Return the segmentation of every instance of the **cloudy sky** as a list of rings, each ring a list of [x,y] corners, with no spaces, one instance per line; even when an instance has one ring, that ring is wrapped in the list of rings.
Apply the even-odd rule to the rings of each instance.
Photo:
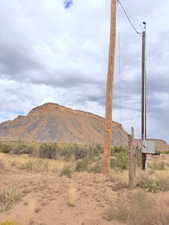
[[[62,105],[95,113],[100,115],[104,115],[105,92],[105,86],[107,67],[109,33],[110,11],[110,0],[75,0],[69,8],[65,9],[64,0],[0,0],[0,25],[1,29],[0,44],[0,121],[14,118],[19,114],[26,114],[34,107],[47,102],[55,102]],[[169,65],[168,61],[169,57],[169,13],[169,4],[168,0],[159,1],[155,0],[129,0],[121,0],[131,18],[139,31],[142,29],[141,23],[144,19],[148,23],[147,36],[147,64],[148,86],[148,137],[163,138],[169,142],[169,131],[168,127],[169,119],[168,115],[169,101]],[[114,91],[113,108],[113,120],[117,121],[123,124],[124,128],[129,131],[131,126],[135,127],[137,137],[140,137],[140,92],[141,88],[140,84],[141,78],[140,69],[141,59],[141,37],[134,32],[118,6],[117,19],[117,37],[115,87]]]

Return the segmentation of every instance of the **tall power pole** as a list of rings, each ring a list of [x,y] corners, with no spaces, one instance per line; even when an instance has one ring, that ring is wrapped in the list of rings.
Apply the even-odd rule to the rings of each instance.
[[[146,55],[146,22],[143,22],[144,28],[144,30],[142,34],[142,100],[142,104],[141,109],[142,107],[141,124],[141,129],[142,145],[144,144],[147,137],[146,136],[146,67],[145,63]],[[147,156],[146,153],[142,153],[142,169],[145,170],[146,168],[146,160]]]
[[[105,117],[106,115],[105,121],[104,140],[104,166],[103,171],[106,175],[109,171],[110,165],[110,155],[112,143],[112,108],[113,88],[114,80],[115,62],[115,58],[116,38],[116,14],[117,0],[111,0],[111,19],[110,36],[109,53],[108,72],[107,77],[106,96],[106,106]]]

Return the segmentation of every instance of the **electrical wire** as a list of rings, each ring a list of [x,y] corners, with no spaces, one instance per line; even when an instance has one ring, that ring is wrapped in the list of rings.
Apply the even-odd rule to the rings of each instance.
[[[119,4],[127,19],[129,23],[133,29],[136,33],[137,34],[139,35],[143,32],[139,32],[134,24],[132,20],[128,14],[125,8],[120,0],[117,0],[117,1]]]

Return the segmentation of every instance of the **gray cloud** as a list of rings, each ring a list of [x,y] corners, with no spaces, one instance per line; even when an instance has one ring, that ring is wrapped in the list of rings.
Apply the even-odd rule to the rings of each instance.
[[[17,0],[1,0],[0,5],[0,24],[1,28],[0,45],[0,94],[2,97],[0,101],[0,121],[13,118],[19,113],[26,113],[33,107],[48,101],[53,101],[71,107],[104,115],[105,91],[108,51],[109,29],[110,1],[98,0],[75,1],[73,6],[68,10],[64,10],[63,4],[63,0],[39,0],[35,1]],[[169,4],[167,0],[162,2],[150,0],[137,1],[133,0],[129,2],[121,0],[135,23],[139,30],[141,30],[141,21],[146,20],[148,25],[147,36],[147,65],[148,87],[148,112],[149,136],[159,138],[163,138],[169,141],[169,134],[167,126],[169,122],[167,113],[168,109],[169,69],[168,63],[169,49],[168,40],[169,34],[168,17],[168,10]],[[136,127],[136,134],[139,138],[140,132],[140,116],[141,68],[141,37],[135,34],[126,20],[120,11],[118,20],[116,69],[113,106],[113,119],[123,123],[125,129],[130,130],[131,125]]]

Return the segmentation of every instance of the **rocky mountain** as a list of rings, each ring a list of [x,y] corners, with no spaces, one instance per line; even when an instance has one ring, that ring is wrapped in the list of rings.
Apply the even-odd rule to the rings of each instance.
[[[21,140],[41,142],[49,142],[70,143],[97,144],[95,143],[103,144],[104,124],[104,118],[101,117],[94,114],[77,110],[73,110],[54,103],[47,103],[33,109],[25,116],[19,116],[15,119],[11,121],[4,122],[0,124],[0,139]],[[128,142],[128,135],[119,123],[112,122],[113,131],[112,135],[113,139],[113,145],[117,146],[121,145],[126,146]]]

